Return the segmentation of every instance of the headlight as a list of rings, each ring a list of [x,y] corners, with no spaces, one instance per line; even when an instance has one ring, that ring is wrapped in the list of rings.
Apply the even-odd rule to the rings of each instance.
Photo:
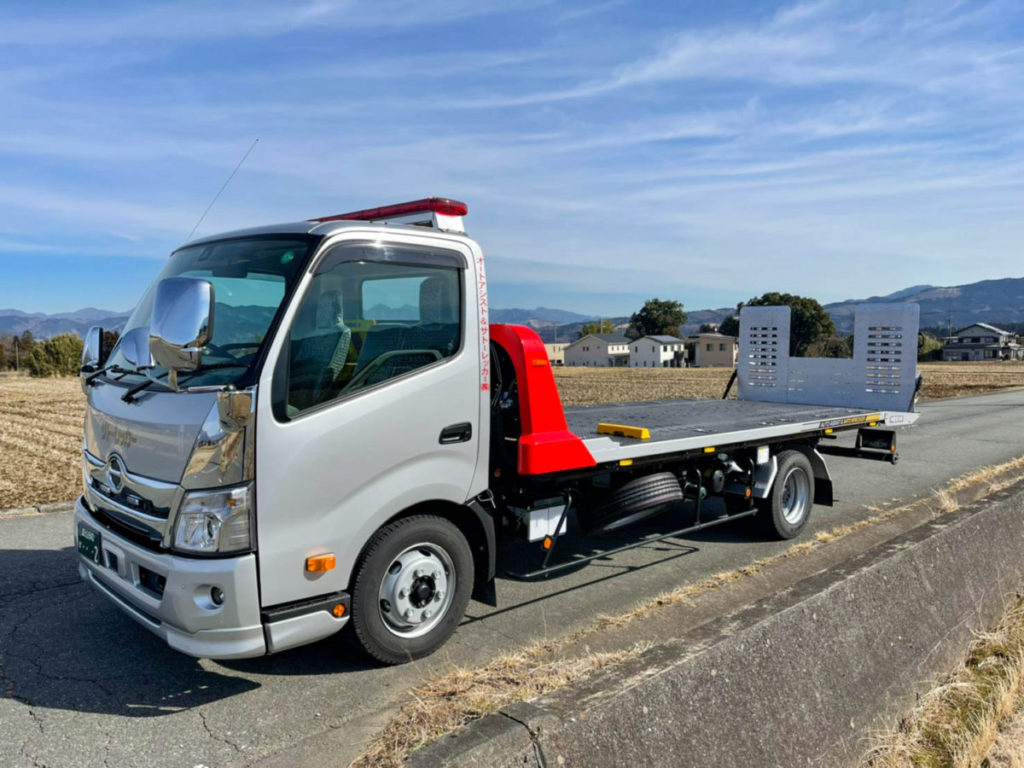
[[[186,493],[177,517],[174,541],[174,548],[184,552],[221,553],[248,550],[252,548],[252,484],[228,488]]]

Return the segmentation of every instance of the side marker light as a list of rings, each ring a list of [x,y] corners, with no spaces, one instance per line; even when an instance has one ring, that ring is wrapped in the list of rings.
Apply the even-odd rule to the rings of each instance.
[[[305,560],[305,570],[308,572],[325,572],[336,568],[336,556],[332,553],[309,557]]]

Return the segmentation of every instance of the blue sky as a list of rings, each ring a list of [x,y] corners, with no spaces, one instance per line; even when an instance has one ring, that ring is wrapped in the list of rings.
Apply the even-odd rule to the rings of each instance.
[[[19,3],[7,1],[0,12],[0,306],[55,313],[85,306],[127,309],[196,220],[255,138],[260,143],[198,230],[198,235],[438,194],[469,202],[468,228],[488,254],[492,307],[544,305],[604,315],[628,314],[650,296],[679,299],[690,309],[727,305],[773,289],[833,300],[876,295],[920,283],[947,285],[1023,274],[1024,196],[1024,11],[1018,2],[809,3],[491,0],[332,2]]]

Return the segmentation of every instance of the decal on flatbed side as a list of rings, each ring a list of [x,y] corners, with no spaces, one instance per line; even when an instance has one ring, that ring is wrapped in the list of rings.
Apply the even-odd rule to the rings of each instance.
[[[866,415],[832,419],[821,421],[818,428],[833,428],[839,426],[845,426],[863,423],[874,422],[880,421],[882,414],[878,413]]]

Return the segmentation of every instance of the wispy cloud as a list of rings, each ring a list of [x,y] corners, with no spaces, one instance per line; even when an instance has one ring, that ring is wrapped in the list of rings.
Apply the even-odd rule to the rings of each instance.
[[[563,295],[565,308],[607,313],[626,312],[630,306],[607,307],[609,281],[633,298],[648,291],[671,294],[691,305],[726,305],[773,286],[833,299],[876,292],[879,273],[896,287],[921,282],[958,282],[1019,272],[1020,209],[1024,202],[1024,12],[1014,3],[804,2],[726,10],[614,0],[602,3],[388,0],[378,3],[320,0],[297,6],[269,2],[217,4],[184,2],[79,6],[56,18],[32,4],[8,6],[0,32],[0,262],[14,254],[104,253],[153,257],[176,246],[255,136],[261,143],[203,224],[203,233],[437,193],[469,198],[471,228],[494,259],[493,279],[516,288],[503,296]],[[17,300],[0,285],[0,306]]]

